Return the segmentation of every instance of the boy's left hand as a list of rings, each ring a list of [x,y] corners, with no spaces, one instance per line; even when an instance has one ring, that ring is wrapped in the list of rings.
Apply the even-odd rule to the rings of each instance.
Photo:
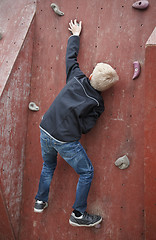
[[[78,24],[76,18],[73,23],[72,19],[69,23],[69,26],[71,26],[67,29],[72,32],[73,35],[79,36],[81,32],[82,28],[82,22],[81,20]]]

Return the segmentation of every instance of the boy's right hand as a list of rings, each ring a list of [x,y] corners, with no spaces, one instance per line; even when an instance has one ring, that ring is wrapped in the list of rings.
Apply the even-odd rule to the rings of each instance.
[[[81,20],[78,24],[76,18],[73,23],[72,19],[69,23],[69,27],[68,30],[72,32],[73,35],[78,36],[80,35],[82,28],[82,22]]]

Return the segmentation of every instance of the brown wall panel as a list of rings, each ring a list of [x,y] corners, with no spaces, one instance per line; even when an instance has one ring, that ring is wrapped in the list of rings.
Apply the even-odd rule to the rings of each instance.
[[[0,115],[1,123],[0,132],[1,136],[0,151],[0,187],[1,187],[4,200],[8,213],[10,222],[10,226],[12,226],[15,235],[17,238],[20,224],[20,213],[22,194],[24,159],[25,161],[25,151],[27,128],[28,113],[28,109],[30,89],[30,83],[32,54],[33,40],[33,23],[18,55],[16,62],[13,64],[11,73],[8,80],[6,78],[6,84],[0,99]],[[0,225],[4,221],[3,217],[0,213]],[[9,228],[6,224],[6,229]],[[18,31],[16,28],[14,31]],[[3,68],[4,72],[6,70]]]
[[[45,239],[117,239],[130,240],[144,239],[144,153],[143,148],[144,142],[143,121],[144,107],[144,74],[145,44],[154,27],[154,20],[155,2],[150,0],[150,7],[143,12],[132,8],[133,1],[56,1],[60,8],[65,14],[62,18],[57,16],[50,7],[51,2],[39,0],[37,4],[35,35],[35,42],[34,46],[31,89],[31,100],[35,101],[40,107],[39,113],[29,113],[26,159],[24,182],[21,234],[21,239]],[[95,174],[88,200],[88,212],[101,214],[104,220],[100,230],[70,227],[68,221],[75,196],[76,185],[78,177],[70,167],[60,158],[51,186],[49,201],[49,207],[42,215],[33,214],[34,199],[37,189],[42,163],[39,140],[39,125],[42,116],[65,84],[65,56],[67,40],[70,35],[67,29],[69,20],[76,18],[83,21],[83,29],[80,42],[79,62],[82,70],[88,77],[97,62],[104,61],[115,67],[120,77],[120,82],[103,94],[106,109],[93,130],[85,136],[81,140],[95,168]],[[126,153],[130,160],[130,167],[125,170],[119,170],[114,164],[115,160]],[[132,80],[133,72],[133,63],[136,59],[140,62],[142,68],[140,77],[134,81]]]
[[[65,15],[61,17],[57,16],[50,7],[51,2],[47,0],[38,0],[34,29],[33,56],[32,67],[30,101],[34,101],[41,109],[37,112],[25,111],[22,116],[28,117],[28,124],[23,134],[27,134],[25,158],[20,168],[25,169],[22,190],[22,203],[20,221],[20,232],[19,239],[41,240],[45,239],[50,240],[62,239],[66,240],[87,239],[122,240],[138,240],[145,239],[144,229],[144,112],[145,108],[144,104],[146,87],[145,70],[145,44],[155,26],[154,22],[156,9],[155,0],[151,0],[148,8],[143,11],[132,8],[134,1],[116,0],[103,1],[99,0],[80,0],[66,1],[60,0],[56,2]],[[75,197],[75,193],[78,176],[59,156],[58,165],[51,186],[48,209],[42,214],[33,213],[34,199],[37,191],[42,164],[39,126],[42,116],[65,84],[65,57],[67,41],[70,34],[68,30],[68,22],[75,17],[83,22],[83,28],[80,43],[80,50],[78,60],[82,71],[89,76],[97,62],[103,61],[112,65],[118,72],[120,80],[115,86],[102,94],[105,102],[106,109],[91,132],[82,137],[81,141],[94,166],[95,173],[88,200],[88,212],[102,214],[103,222],[100,229],[90,228],[75,228],[70,226],[68,222]],[[114,165],[115,159],[126,154],[129,158],[131,165],[125,170],[120,170]],[[132,81],[133,71],[133,63],[137,59],[141,65],[141,74],[136,80]],[[10,178],[5,178],[10,188],[10,179],[14,180],[18,174],[15,170],[15,175]],[[15,146],[11,143],[15,150],[19,140],[14,138]],[[6,197],[7,201],[13,196],[9,193]],[[13,167],[17,170],[18,160]],[[20,106],[15,112],[19,114]],[[22,149],[23,145],[19,145],[18,149]],[[9,212],[15,211],[14,206]],[[15,66],[13,75],[17,71]],[[27,105],[28,100],[22,104]],[[13,127],[9,122],[12,132]],[[32,53],[28,47],[28,53]],[[20,105],[22,99],[20,94]],[[12,141],[8,137],[7,141]],[[11,154],[12,159],[15,154]],[[14,226],[16,232],[17,226]]]
[[[156,239],[156,86],[155,82],[156,76],[156,27],[148,40],[146,44],[146,53],[145,70],[146,68],[145,75],[145,119],[144,130],[145,146],[144,144],[145,150],[145,154],[144,158],[145,164],[145,176],[144,174],[145,183],[144,181],[145,187],[145,221],[146,239],[152,240]]]

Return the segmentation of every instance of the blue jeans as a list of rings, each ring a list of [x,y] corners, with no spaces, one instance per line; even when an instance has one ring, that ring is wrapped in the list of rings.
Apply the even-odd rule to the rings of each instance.
[[[86,210],[87,204],[87,199],[91,184],[93,178],[94,170],[92,164],[87,155],[84,149],[79,141],[71,142],[64,143],[52,138],[41,129],[41,134],[40,138],[41,142],[42,156],[44,162],[40,178],[38,192],[35,198],[36,199],[44,201],[48,201],[49,190],[51,181],[57,164],[57,153],[59,153],[62,158],[74,169],[79,176],[79,180],[77,185],[76,194],[76,199],[73,208],[78,211],[82,213]]]

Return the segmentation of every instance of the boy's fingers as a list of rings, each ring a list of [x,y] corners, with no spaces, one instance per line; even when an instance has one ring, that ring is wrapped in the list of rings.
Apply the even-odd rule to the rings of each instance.
[[[81,32],[82,21],[81,20],[78,24],[77,19],[74,19],[74,21],[71,20],[69,23],[69,28],[67,29],[73,33],[73,31],[76,31],[76,28],[78,32]]]
[[[73,21],[71,19],[70,23],[72,27],[74,26]]]
[[[69,21],[69,25],[71,29],[75,26],[72,21],[72,19],[70,23]]]
[[[74,23],[76,26],[77,24],[77,20],[75,18]]]

